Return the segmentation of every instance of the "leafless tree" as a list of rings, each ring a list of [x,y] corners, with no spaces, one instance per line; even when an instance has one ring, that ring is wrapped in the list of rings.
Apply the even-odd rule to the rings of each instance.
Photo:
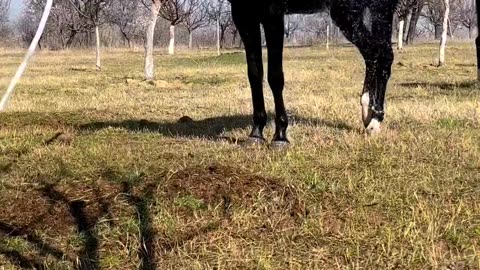
[[[50,46],[54,48],[61,48],[63,49],[71,46],[78,33],[87,31],[86,28],[85,21],[79,17],[77,12],[74,10],[74,6],[67,0],[57,0],[59,1],[54,1],[48,22],[47,27],[40,44],[45,40],[49,40]],[[26,7],[20,22],[24,37],[22,37],[25,42],[29,42],[28,39],[33,38],[30,33],[32,24],[34,25],[38,23],[41,14],[45,7],[45,1],[31,0],[26,3]]]
[[[17,30],[24,45],[25,46],[29,46],[31,43],[35,35],[37,28],[37,24],[39,20],[39,18],[33,14],[32,10],[31,10],[27,8],[23,13],[23,14],[18,21],[17,28]],[[39,43],[39,44],[41,48],[41,43]]]
[[[169,0],[164,3],[160,10],[160,16],[166,20],[170,22],[170,39],[168,51],[170,55],[173,55],[175,51],[175,30],[176,26],[182,23],[186,20],[193,9],[189,6],[190,2],[189,0]]]
[[[417,36],[417,32],[418,22],[420,18],[423,9],[425,5],[425,0],[414,0],[412,6],[411,10],[411,14],[408,26],[408,31],[406,40],[406,44],[412,44]]]
[[[397,49],[399,50],[403,50],[404,35],[407,28],[406,26],[408,22],[408,18],[412,11],[416,6],[417,4],[417,0],[400,0],[397,6],[396,13],[398,17],[398,28]]]
[[[155,29],[157,22],[159,13],[162,6],[164,0],[142,0],[143,4],[150,10],[150,15],[147,22],[146,34],[145,43],[145,78],[150,81],[154,79],[154,62],[153,58],[154,40]]]
[[[53,5],[50,18],[48,22],[47,31],[43,38],[45,40],[55,40],[59,42],[62,49],[69,47],[73,44],[75,38],[80,34],[84,34],[88,36],[93,32],[95,33],[96,47],[96,65],[97,69],[101,70],[100,51],[100,35],[99,26],[105,22],[104,17],[104,13],[105,6],[112,0],[56,0]],[[22,21],[24,29],[28,29],[27,22],[36,19],[38,20],[44,8],[44,1],[38,0],[28,0],[25,15],[26,19]]]
[[[208,25],[208,6],[206,2],[201,0],[187,0],[187,4],[189,11],[188,9],[187,15],[183,23],[185,26],[189,34],[189,48],[191,49],[193,46],[193,32],[200,28]]]
[[[229,28],[235,27],[231,14],[230,5],[227,0],[209,0],[208,5],[207,11],[209,18],[210,22],[215,23],[217,31],[216,38],[217,36],[217,53],[220,54],[220,50],[224,47],[226,34]]]
[[[7,37],[8,36],[10,32],[10,28],[8,26],[8,17],[10,5],[10,0],[0,0],[0,36],[5,37]]]
[[[104,21],[104,9],[110,0],[69,0],[74,7],[76,12],[85,19],[88,26],[88,28],[93,28],[95,32],[96,48],[96,66],[97,70],[101,70],[100,45],[101,47],[100,38],[100,34],[99,27]]]
[[[444,9],[443,16],[442,33],[440,46],[439,57],[439,66],[441,66],[445,65],[445,55],[446,45],[448,33],[448,25],[450,10],[450,0],[443,0]]]
[[[8,21],[8,17],[10,5],[10,0],[0,0],[0,25],[3,25],[7,23]]]
[[[304,27],[305,27],[305,31],[310,33],[314,35],[316,37],[314,38],[322,39],[326,37],[327,28],[329,27],[330,23],[330,18],[324,13],[320,13],[322,14],[317,14],[309,16],[306,19]]]
[[[145,17],[146,17],[145,10],[141,5],[141,3],[135,0],[111,0],[108,5],[105,12],[107,19],[109,23],[117,26],[122,36],[127,43],[130,49],[135,39],[144,39]]]
[[[433,26],[434,35],[435,39],[440,40],[442,35],[445,9],[444,0],[427,0],[426,5],[422,12],[422,16]]]
[[[475,0],[456,0],[451,3],[453,10],[451,16],[455,17],[460,24],[468,30],[468,34],[470,39],[472,38],[473,31],[477,26],[477,18]]]
[[[296,39],[296,35],[295,37],[296,32],[300,29],[300,15],[287,15],[285,18],[285,35],[287,39],[292,39],[292,43],[294,44],[297,42]]]

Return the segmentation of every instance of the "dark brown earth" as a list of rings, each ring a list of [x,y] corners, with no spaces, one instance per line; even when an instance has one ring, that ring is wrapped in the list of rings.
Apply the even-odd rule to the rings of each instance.
[[[190,241],[197,238],[208,238],[217,233],[244,238],[267,238],[276,231],[296,228],[306,212],[303,203],[299,200],[295,188],[284,184],[281,179],[267,178],[235,168],[218,165],[192,167],[172,174],[168,173],[150,180],[146,174],[139,183],[121,183],[103,180],[93,181],[89,184],[77,183],[40,184],[34,187],[20,189],[8,188],[1,191],[0,202],[0,237],[20,237],[33,244],[39,242],[38,233],[56,240],[48,244],[53,253],[66,258],[73,263],[79,258],[79,263],[91,267],[96,266],[91,262],[98,259],[98,248],[107,248],[97,241],[96,227],[101,220],[111,220],[110,226],[116,227],[115,221],[123,219],[138,219],[143,242],[139,250],[140,257],[144,264],[155,265],[153,258],[183,246]],[[173,234],[161,229],[162,225],[151,222],[155,216],[155,203],[162,203],[161,208],[169,212],[180,221]],[[62,251],[62,247],[69,246],[65,241],[77,233],[87,238],[83,249]],[[239,224],[232,222],[231,216],[237,212],[249,212],[251,218]],[[29,266],[36,265],[38,258],[35,254],[23,258]],[[198,203],[198,207],[178,202],[188,200]]]
[[[267,178],[229,167],[213,165],[205,168],[201,167],[180,171],[169,177],[162,189],[166,197],[171,200],[179,196],[191,196],[199,200],[212,207],[214,207],[221,204],[226,212],[234,206],[240,206],[258,208],[257,204],[259,200],[264,200],[271,206],[270,210],[274,212],[280,212],[288,214],[292,217],[304,215],[304,211],[294,188],[284,184],[281,179]]]
[[[25,234],[34,232],[35,230],[50,231],[55,234],[68,234],[74,226],[90,228],[103,216],[108,215],[110,206],[112,203],[112,198],[119,193],[120,187],[105,182],[101,182],[94,185],[85,185],[76,183],[68,185],[46,185],[40,188],[36,188],[20,190],[9,190],[3,191],[0,200],[0,224],[6,224],[15,229],[17,234]]]

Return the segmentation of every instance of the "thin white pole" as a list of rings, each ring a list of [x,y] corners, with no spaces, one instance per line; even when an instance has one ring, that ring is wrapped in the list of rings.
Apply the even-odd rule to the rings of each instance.
[[[47,21],[50,13],[53,2],[53,0],[47,0],[47,4],[46,4],[44,12],[35,36],[22,63],[18,69],[7,90],[3,96],[0,102],[0,112],[5,110],[9,100],[14,91],[16,85],[20,79],[27,67],[29,61],[35,52],[39,41],[42,35]]]

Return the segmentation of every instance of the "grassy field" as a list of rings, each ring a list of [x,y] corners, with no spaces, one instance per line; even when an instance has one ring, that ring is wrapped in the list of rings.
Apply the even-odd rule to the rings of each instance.
[[[364,74],[363,61],[353,47],[287,49],[286,54],[286,99],[292,125],[289,134],[293,145],[286,151],[274,151],[266,147],[251,148],[242,146],[250,127],[251,101],[243,52],[232,52],[218,57],[210,52],[189,53],[185,51],[173,57],[158,52],[156,59],[158,81],[151,83],[142,82],[143,56],[141,52],[104,51],[103,72],[95,72],[94,52],[88,51],[39,52],[18,88],[7,112],[0,114],[0,269],[358,269],[480,269],[480,91],[472,80],[477,76],[472,44],[457,44],[448,48],[447,67],[434,67],[438,45],[418,45],[396,56],[392,81],[389,87],[386,119],[382,135],[366,138],[362,128],[359,103]],[[0,89],[5,89],[22,57],[21,51],[0,50]],[[270,90],[265,90],[268,109],[274,111]],[[273,129],[270,123],[266,134],[271,138]]]

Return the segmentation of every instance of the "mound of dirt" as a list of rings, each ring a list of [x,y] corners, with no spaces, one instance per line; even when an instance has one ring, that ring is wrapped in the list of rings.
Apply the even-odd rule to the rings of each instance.
[[[208,167],[201,167],[191,168],[176,173],[168,179],[163,188],[163,192],[168,199],[173,200],[179,197],[190,196],[212,207],[223,205],[224,210],[227,211],[232,207],[239,206],[250,208],[261,208],[269,212],[280,212],[287,214],[291,217],[297,217],[305,215],[305,209],[297,195],[295,188],[284,184],[279,179],[267,178],[229,167],[213,165]]]
[[[259,239],[270,242],[280,230],[283,236],[288,231],[292,232],[299,226],[299,222],[305,214],[305,208],[294,187],[286,185],[279,179],[264,177],[231,167],[213,165],[205,167],[192,167],[171,175],[166,175],[149,179],[147,175],[136,183],[114,183],[100,180],[93,183],[78,182],[53,185],[40,183],[41,188],[32,187],[21,190],[12,188],[0,191],[0,238],[21,237],[35,244],[39,232],[54,239],[50,246],[60,249],[66,246],[65,253],[70,259],[78,256],[86,260],[95,259],[95,255],[88,252],[98,250],[97,229],[96,225],[108,221],[110,226],[117,227],[116,221],[126,217],[137,219],[140,225],[140,233],[144,240],[142,244],[151,253],[155,252],[155,247],[159,248],[158,252],[168,252],[196,241],[209,241],[226,237],[237,237],[243,239]],[[68,249],[67,240],[77,233],[85,236],[86,241],[82,251]],[[172,219],[175,226],[168,226],[162,222],[162,212]],[[101,247],[109,249],[115,243],[106,241]],[[154,205],[159,201],[162,205]]]
[[[169,213],[177,219],[175,231],[163,230],[157,231],[158,243],[160,248],[167,252],[180,247],[184,247],[191,241],[211,241],[225,236],[236,237],[243,239],[253,239],[265,241],[271,241],[281,230],[283,234],[296,229],[307,212],[294,187],[285,185],[280,179],[263,177],[236,168],[215,165],[205,167],[192,167],[178,172],[165,178],[166,182],[158,190],[166,205],[170,204]]]

